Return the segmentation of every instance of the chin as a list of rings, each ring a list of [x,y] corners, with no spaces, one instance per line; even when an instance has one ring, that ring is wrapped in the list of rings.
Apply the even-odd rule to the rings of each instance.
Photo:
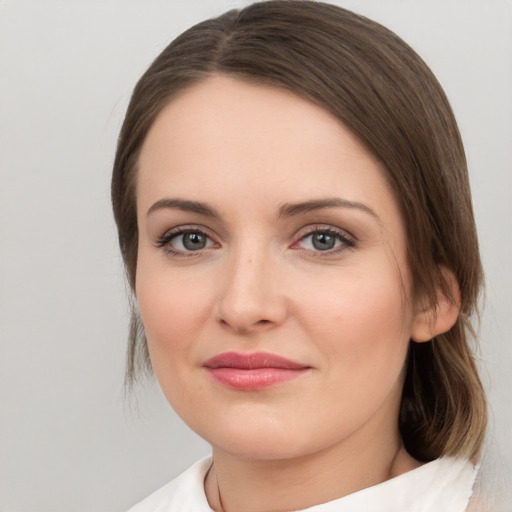
[[[229,454],[234,457],[242,459],[246,459],[266,461],[294,459],[313,453],[316,450],[304,446],[300,446],[291,438],[282,439],[287,436],[264,436],[260,433],[257,437],[253,436],[241,436],[237,439],[222,439],[211,442],[213,450],[219,450]]]
[[[321,425],[311,425],[296,418],[289,422],[283,422],[283,418],[258,417],[246,415],[243,421],[235,421],[213,420],[206,425],[188,425],[199,435],[212,445],[213,449],[228,453],[234,457],[245,459],[262,460],[283,460],[304,457],[320,451],[339,440],[339,433],[325,432],[326,436],[311,435],[311,431],[321,433]]]
[[[303,446],[308,441],[301,439],[300,431],[295,436],[289,425],[283,424],[282,418],[274,418],[270,415],[246,414],[234,418],[225,413],[222,417],[210,418],[200,418],[200,422],[190,418],[183,418],[191,429],[208,442],[212,447],[237,457],[266,460],[294,458],[301,451],[299,447]]]

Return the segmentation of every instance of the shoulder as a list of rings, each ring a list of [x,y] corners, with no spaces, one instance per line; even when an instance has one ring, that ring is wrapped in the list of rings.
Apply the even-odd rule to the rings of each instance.
[[[211,458],[207,457],[197,462],[176,478],[153,493],[132,507],[128,512],[182,512],[185,510],[193,512],[211,512],[204,491],[204,479],[211,465]]]
[[[375,512],[465,512],[471,495],[477,469],[467,460],[448,457],[442,457],[382,483],[362,490],[325,504],[309,508],[307,512],[352,512],[356,511]]]
[[[409,481],[420,488],[423,486],[423,490],[424,494],[423,503],[429,505],[428,510],[449,512],[454,511],[466,511],[473,493],[476,477],[478,472],[478,468],[465,458],[443,457],[421,467],[416,476],[415,481]]]
[[[451,511],[465,511],[467,508],[472,495],[478,468],[465,458],[443,457],[435,461],[422,467],[423,471],[419,471],[417,476],[424,482],[420,483],[416,477],[415,484],[419,486],[423,485],[424,493],[424,502],[429,503],[430,507],[428,510]]]

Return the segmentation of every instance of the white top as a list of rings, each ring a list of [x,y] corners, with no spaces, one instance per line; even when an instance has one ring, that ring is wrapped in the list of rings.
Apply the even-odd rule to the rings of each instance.
[[[477,470],[471,463],[465,460],[443,457],[389,480],[338,499],[302,510],[309,512],[465,512],[471,496]],[[204,479],[212,463],[211,456],[199,461],[179,476],[130,509],[128,512],[213,512],[208,504],[204,490]]]

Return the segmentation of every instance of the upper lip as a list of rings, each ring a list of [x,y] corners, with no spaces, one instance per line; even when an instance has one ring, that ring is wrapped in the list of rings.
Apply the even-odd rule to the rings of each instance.
[[[278,355],[264,352],[250,353],[225,352],[212,357],[203,363],[204,367],[212,369],[225,368],[233,368],[245,370],[264,368],[295,369],[300,369],[309,368],[309,366],[298,362],[293,361]]]

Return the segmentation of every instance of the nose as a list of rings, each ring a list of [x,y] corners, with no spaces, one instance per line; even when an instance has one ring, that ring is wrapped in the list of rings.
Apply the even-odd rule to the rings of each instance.
[[[223,327],[237,333],[248,335],[258,332],[271,329],[283,323],[287,315],[287,301],[279,278],[280,270],[267,253],[256,256],[252,254],[241,254],[226,262],[226,267],[221,287],[222,291],[218,305],[218,318]]]

